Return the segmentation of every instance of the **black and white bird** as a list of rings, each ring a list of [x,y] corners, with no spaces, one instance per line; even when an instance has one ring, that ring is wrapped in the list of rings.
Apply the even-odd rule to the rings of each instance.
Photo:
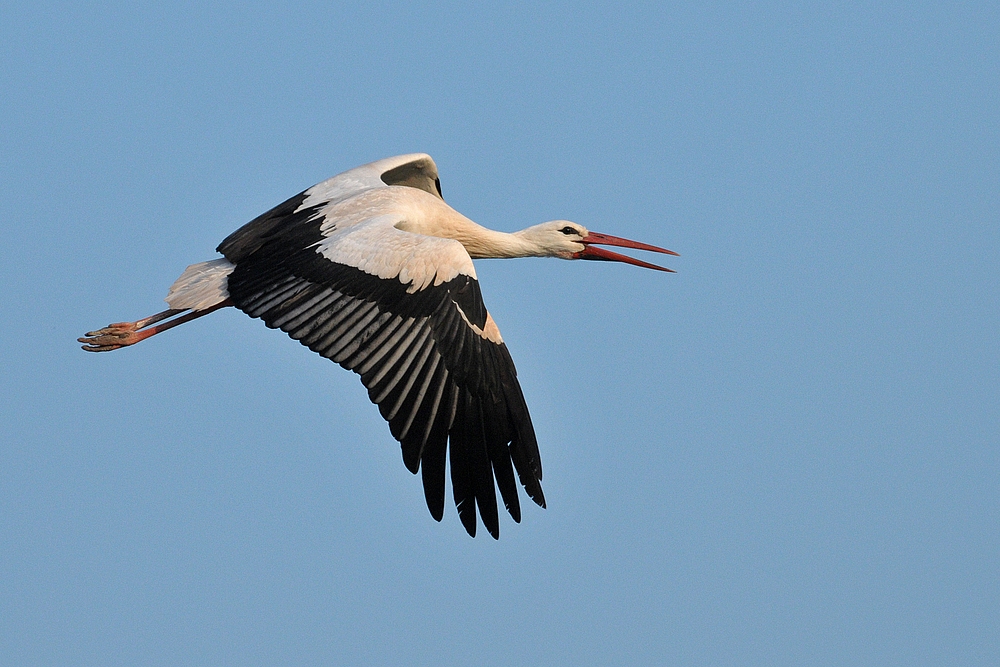
[[[119,349],[224,307],[233,306],[357,374],[401,447],[404,464],[414,475],[419,469],[430,514],[440,522],[444,509],[447,459],[459,517],[470,536],[476,536],[476,506],[486,528],[495,539],[500,535],[494,479],[507,511],[516,523],[521,517],[515,473],[531,500],[545,508],[540,457],[531,421],[509,352],[483,301],[472,260],[483,258],[547,257],[615,261],[666,271],[670,270],[594,246],[602,244],[677,255],[666,249],[593,232],[570,221],[550,221],[511,234],[479,226],[443,202],[436,164],[427,154],[409,154],[362,165],[307,189],[239,228],[216,248],[224,257],[189,266],[168,290],[168,310],[137,321],[113,324],[80,338],[84,350],[98,352]]]

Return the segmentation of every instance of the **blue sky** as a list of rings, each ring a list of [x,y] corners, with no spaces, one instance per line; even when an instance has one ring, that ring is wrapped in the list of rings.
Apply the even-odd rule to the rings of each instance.
[[[0,663],[21,665],[518,664],[846,665],[998,664],[1000,446],[1000,293],[996,260],[1000,244],[1000,11],[994,3],[764,3],[469,5],[463,3],[267,6],[247,3],[67,4],[12,2],[0,22],[0,199],[4,206],[0,334],[5,342],[0,403]],[[84,355],[74,339],[89,329],[159,311],[169,283],[242,223],[308,186],[360,163],[415,150],[435,157],[447,201],[480,224],[509,231],[555,217],[674,249],[673,276],[621,265],[549,260],[487,261],[477,265],[484,296],[514,356],[541,446],[548,510],[526,505],[521,525],[501,519],[501,540],[467,538],[452,508],[435,524],[386,427],[355,376],[235,311],[223,311],[114,355]]]

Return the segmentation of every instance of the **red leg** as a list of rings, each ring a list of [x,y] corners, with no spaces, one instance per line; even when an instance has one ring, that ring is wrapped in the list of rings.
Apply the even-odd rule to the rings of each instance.
[[[115,323],[98,330],[89,332],[83,337],[77,341],[85,344],[81,347],[86,351],[99,352],[114,350],[137,343],[156,334],[197,318],[201,317],[224,307],[232,305],[230,301],[226,300],[203,310],[192,311],[156,326],[148,326],[184,312],[187,309],[170,309],[134,322]]]

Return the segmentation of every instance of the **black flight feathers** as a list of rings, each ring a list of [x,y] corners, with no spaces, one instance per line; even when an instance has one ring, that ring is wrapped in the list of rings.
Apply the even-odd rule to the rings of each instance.
[[[472,537],[476,531],[476,505],[488,531],[496,539],[500,533],[494,479],[512,519],[521,521],[515,473],[531,499],[544,508],[540,459],[531,420],[506,345],[493,343],[474,332],[464,319],[483,329],[487,315],[477,280],[461,274],[449,282],[410,294],[398,279],[382,279],[346,265],[332,262],[316,251],[322,217],[314,207],[295,212],[306,196],[302,193],[262,215],[230,235],[217,249],[236,267],[227,281],[230,298],[239,309],[283,331],[318,353],[359,374],[402,449],[404,463],[411,472],[421,471],[426,500],[432,516],[439,521],[443,516],[446,456],[450,462],[454,499],[463,525]]]

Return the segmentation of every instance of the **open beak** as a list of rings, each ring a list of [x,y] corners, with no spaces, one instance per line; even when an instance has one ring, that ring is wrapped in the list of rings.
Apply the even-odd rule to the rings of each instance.
[[[579,259],[622,262],[646,268],[669,272],[674,272],[673,270],[646,262],[621,254],[593,246],[597,244],[615,246],[643,250],[678,256],[678,253],[655,246],[595,232],[590,232],[581,241],[585,246],[584,250],[574,254],[574,259]]]

